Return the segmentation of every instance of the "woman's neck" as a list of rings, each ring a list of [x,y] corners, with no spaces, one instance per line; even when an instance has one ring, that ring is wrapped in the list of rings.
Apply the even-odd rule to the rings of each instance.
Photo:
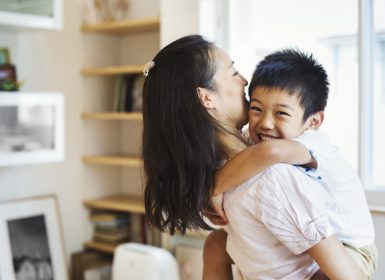
[[[230,160],[232,158],[247,147],[246,143],[242,140],[243,138],[240,131],[235,132],[237,133],[232,134],[227,132],[228,133],[222,133],[219,137],[221,138],[219,138]]]

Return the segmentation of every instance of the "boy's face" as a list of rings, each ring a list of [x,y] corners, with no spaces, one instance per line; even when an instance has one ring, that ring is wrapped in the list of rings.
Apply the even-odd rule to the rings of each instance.
[[[252,92],[252,97],[250,98],[249,117],[249,127],[250,135],[254,143],[274,139],[291,139],[297,137],[310,127],[311,117],[310,117],[303,123],[303,117],[304,111],[300,106],[298,98],[295,94],[290,95],[287,91],[275,88],[256,87]]]

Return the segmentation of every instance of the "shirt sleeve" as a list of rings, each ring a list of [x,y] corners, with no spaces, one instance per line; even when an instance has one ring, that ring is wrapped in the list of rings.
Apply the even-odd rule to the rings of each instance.
[[[260,181],[263,185],[259,188],[255,198],[258,218],[272,233],[279,240],[295,255],[301,254],[323,239],[328,237],[334,233],[334,231],[325,212],[325,195],[323,189],[313,185],[318,183],[306,176],[294,167],[284,164],[280,164],[274,166],[264,173]]]
[[[310,152],[317,162],[317,169],[298,167],[308,175],[318,180],[322,179],[322,177],[332,165],[333,155],[337,151],[335,146],[331,142],[329,138],[326,133],[321,130],[307,130],[300,136],[292,140],[296,141],[304,145]]]

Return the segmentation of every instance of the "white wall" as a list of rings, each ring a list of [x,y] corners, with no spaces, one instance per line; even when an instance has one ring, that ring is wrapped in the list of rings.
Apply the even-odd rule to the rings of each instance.
[[[100,196],[120,191],[137,194],[141,193],[140,184],[134,184],[134,189],[129,189],[133,184],[123,176],[127,172],[120,168],[83,165],[80,157],[85,154],[105,152],[116,152],[127,147],[124,143],[126,138],[135,144],[139,139],[130,139],[135,133],[128,129],[123,133],[119,132],[122,127],[120,123],[83,121],[80,116],[83,111],[107,109],[105,103],[110,103],[112,99],[110,84],[102,77],[83,77],[80,73],[81,68],[88,66],[97,66],[128,63],[143,63],[154,56],[159,47],[159,34],[136,35],[130,38],[121,38],[105,35],[80,33],[81,20],[80,11],[81,1],[63,1],[64,21],[63,30],[30,30],[26,29],[14,31],[0,26],[0,46],[9,48],[12,60],[17,68],[18,79],[25,81],[22,91],[54,91],[63,93],[65,100],[65,161],[56,163],[14,167],[0,167],[0,201],[54,193],[58,196],[68,258],[72,252],[82,249],[82,243],[90,238],[91,228],[88,219],[88,212],[82,204],[84,199]],[[159,0],[131,2],[129,16],[134,17],[154,16],[159,14]],[[138,56],[138,49],[145,53],[145,58]],[[132,44],[138,39],[142,40],[142,44]],[[133,58],[139,61],[129,61]],[[128,174],[134,172],[128,169]]]
[[[0,200],[7,200],[17,198],[22,198],[50,193],[54,193],[58,197],[67,251],[67,255],[72,252],[81,249],[81,243],[85,240],[86,212],[81,204],[84,197],[84,167],[79,158],[83,151],[84,146],[83,139],[83,125],[80,120],[83,104],[83,84],[80,72],[83,62],[82,39],[79,31],[80,21],[78,1],[64,1],[64,28],[59,31],[8,31],[0,27],[0,46],[8,47],[11,54],[12,62],[17,66],[18,79],[26,81],[21,91],[55,91],[63,93],[65,100],[65,161],[56,163],[16,167],[0,167]]]

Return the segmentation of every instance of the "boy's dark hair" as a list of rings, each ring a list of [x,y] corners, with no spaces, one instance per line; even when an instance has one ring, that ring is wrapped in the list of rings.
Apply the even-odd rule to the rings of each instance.
[[[323,67],[311,54],[307,54],[298,50],[292,49],[285,49],[266,56],[257,66],[254,72],[248,90],[250,99],[253,91],[256,87],[275,88],[288,91],[290,95],[294,94],[298,96],[300,105],[304,111],[303,121],[316,112],[323,111],[326,107],[329,89],[329,84],[326,72]]]

